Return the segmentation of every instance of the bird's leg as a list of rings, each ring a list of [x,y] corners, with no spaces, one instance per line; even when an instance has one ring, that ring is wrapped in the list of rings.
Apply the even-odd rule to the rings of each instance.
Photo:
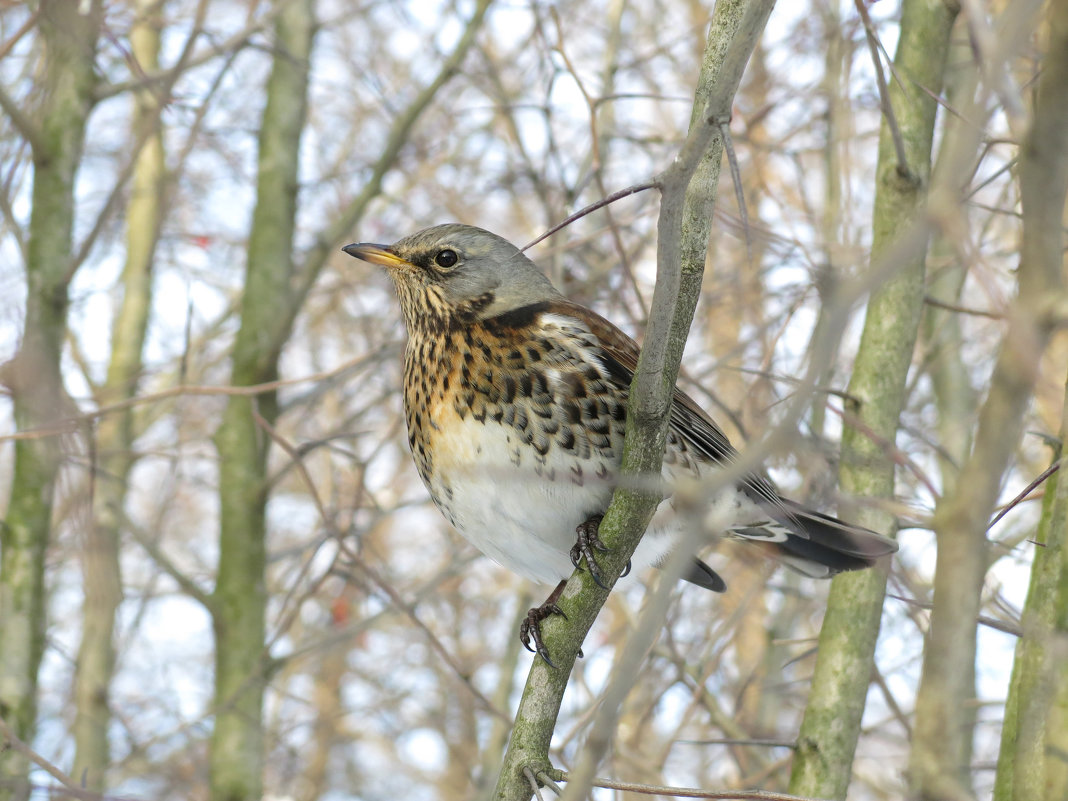
[[[609,589],[602,581],[602,573],[594,557],[594,550],[604,553],[610,550],[601,540],[599,536],[599,526],[604,516],[599,514],[592,516],[576,528],[577,540],[570,552],[570,557],[573,565],[578,568],[582,558],[585,557],[590,574],[596,584],[604,589]],[[626,576],[631,571],[631,564],[629,560],[620,577]]]
[[[556,667],[549,657],[548,651],[543,642],[540,627],[541,621],[554,614],[562,615],[566,620],[566,615],[556,603],[566,585],[566,581],[561,581],[541,606],[530,608],[520,627],[520,639],[526,649],[541,656],[550,667]],[[532,640],[534,647],[530,647]]]

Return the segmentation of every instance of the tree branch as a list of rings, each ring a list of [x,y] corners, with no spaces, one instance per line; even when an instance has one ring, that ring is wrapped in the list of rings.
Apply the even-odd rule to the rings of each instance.
[[[720,162],[716,138],[719,123],[727,118],[745,67],[774,4],[772,0],[738,0],[717,3],[708,39],[690,131],[677,159],[657,178],[663,196],[658,231],[658,272],[649,325],[630,392],[621,480],[600,527],[601,536],[611,549],[601,564],[610,588],[628,561],[661,498],[658,477],[661,467],[672,393],[701,282]],[[563,694],[579,647],[610,591],[597,585],[586,571],[575,571],[558,601],[568,618],[551,618],[543,624],[543,636],[559,667],[555,669],[536,659],[532,665],[494,797],[502,801],[527,801],[531,789],[523,778],[524,769],[532,769],[536,775],[549,769],[548,750]],[[650,613],[639,637],[637,633],[623,655],[625,668],[614,672],[608,696],[616,696],[638,664],[662,622]],[[608,740],[604,735],[593,738],[563,797],[584,797]],[[687,547],[681,547],[662,577],[654,607],[663,610],[680,570]],[[594,728],[604,733],[618,708],[608,701],[601,706],[604,721]]]

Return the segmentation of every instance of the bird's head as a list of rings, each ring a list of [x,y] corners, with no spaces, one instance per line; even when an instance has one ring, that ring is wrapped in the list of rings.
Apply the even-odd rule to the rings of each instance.
[[[481,228],[458,224],[444,224],[422,230],[387,246],[367,243],[350,244],[342,250],[355,258],[386,267],[397,289],[407,327],[411,333],[490,318],[528,305],[562,297],[535,265],[507,240]]]

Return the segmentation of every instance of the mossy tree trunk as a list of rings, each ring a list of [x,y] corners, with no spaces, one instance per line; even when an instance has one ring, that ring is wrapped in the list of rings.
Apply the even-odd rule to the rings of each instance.
[[[86,124],[93,105],[94,61],[102,11],[100,1],[46,0],[36,8],[43,55],[34,109],[19,109],[5,97],[3,106],[32,148],[34,171],[25,270],[27,290],[23,336],[14,359],[4,366],[3,379],[13,397],[15,422],[19,430],[49,429],[71,414],[61,378],[61,353],[67,330],[68,289],[73,269],[74,180],[81,160]],[[54,493],[61,464],[60,438],[53,434],[16,441],[10,505],[0,531],[0,713],[20,739],[33,739],[36,714],[37,673],[43,651],[45,626],[44,562],[51,535]],[[0,799],[28,798],[27,763],[11,751],[0,750]]]
[[[257,801],[261,798],[265,748],[262,717],[263,695],[269,672],[269,655],[265,652],[266,586],[266,542],[267,462],[270,440],[256,416],[273,425],[278,413],[275,392],[266,392],[254,397],[231,396],[214,439],[219,453],[220,543],[217,583],[210,604],[215,638],[215,720],[210,747],[210,789],[212,801]],[[275,381],[280,352],[290,334],[293,264],[292,252],[298,194],[298,169],[301,134],[305,123],[310,53],[315,31],[314,0],[279,0],[282,6],[274,26],[274,57],[260,130],[256,201],[248,244],[245,285],[240,308],[240,326],[233,349],[231,384],[239,387]]]
[[[886,583],[885,571],[872,570],[835,577],[819,639],[819,651],[789,784],[790,793],[832,799],[845,799],[872,669]],[[888,451],[895,439],[923,306],[926,245],[921,241],[889,280],[872,293],[847,396],[847,421],[843,434],[840,486],[848,496],[891,499],[894,491],[894,463]],[[873,225],[872,263],[876,263],[897,244],[900,233],[922,214],[927,195],[937,103],[928,92],[937,95],[941,88],[950,32],[956,12],[955,6],[936,0],[904,0],[899,39],[894,61],[899,80],[889,82],[889,102],[895,115],[903,152],[899,155],[890,121],[884,117],[881,128]],[[842,518],[891,535],[897,529],[893,516],[875,505],[842,509]]]
[[[1063,220],[1068,182],[1068,3],[1061,1],[1047,5],[1048,41],[1034,101],[1033,121],[1019,153],[1019,177],[1023,224],[1018,296],[1012,307],[1009,326],[1002,343],[989,394],[983,408],[973,457],[965,468],[955,502],[936,523],[964,528],[977,540],[982,540],[1001,476],[1022,429],[1023,414],[1030,399],[1042,351],[1059,319],[1049,307],[1063,292],[1064,241]],[[1068,640],[1068,484],[1061,470],[1054,485],[1050,485],[1038,534],[1031,581],[1023,615],[1023,636],[1018,644],[1003,729],[994,795],[995,801],[1033,801],[1065,797],[1066,698],[1065,644]],[[1068,431],[1068,424],[1062,423],[1062,438]]]

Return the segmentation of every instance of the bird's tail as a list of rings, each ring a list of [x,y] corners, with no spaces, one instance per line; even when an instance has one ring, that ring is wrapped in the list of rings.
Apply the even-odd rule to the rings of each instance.
[[[897,551],[898,545],[896,541],[865,528],[845,523],[831,516],[814,511],[787,499],[782,499],[782,507],[776,510],[775,522],[763,525],[734,528],[731,533],[743,539],[764,544],[778,560],[802,574],[817,578],[828,578],[840,572],[862,569],[873,565],[881,558]]]

